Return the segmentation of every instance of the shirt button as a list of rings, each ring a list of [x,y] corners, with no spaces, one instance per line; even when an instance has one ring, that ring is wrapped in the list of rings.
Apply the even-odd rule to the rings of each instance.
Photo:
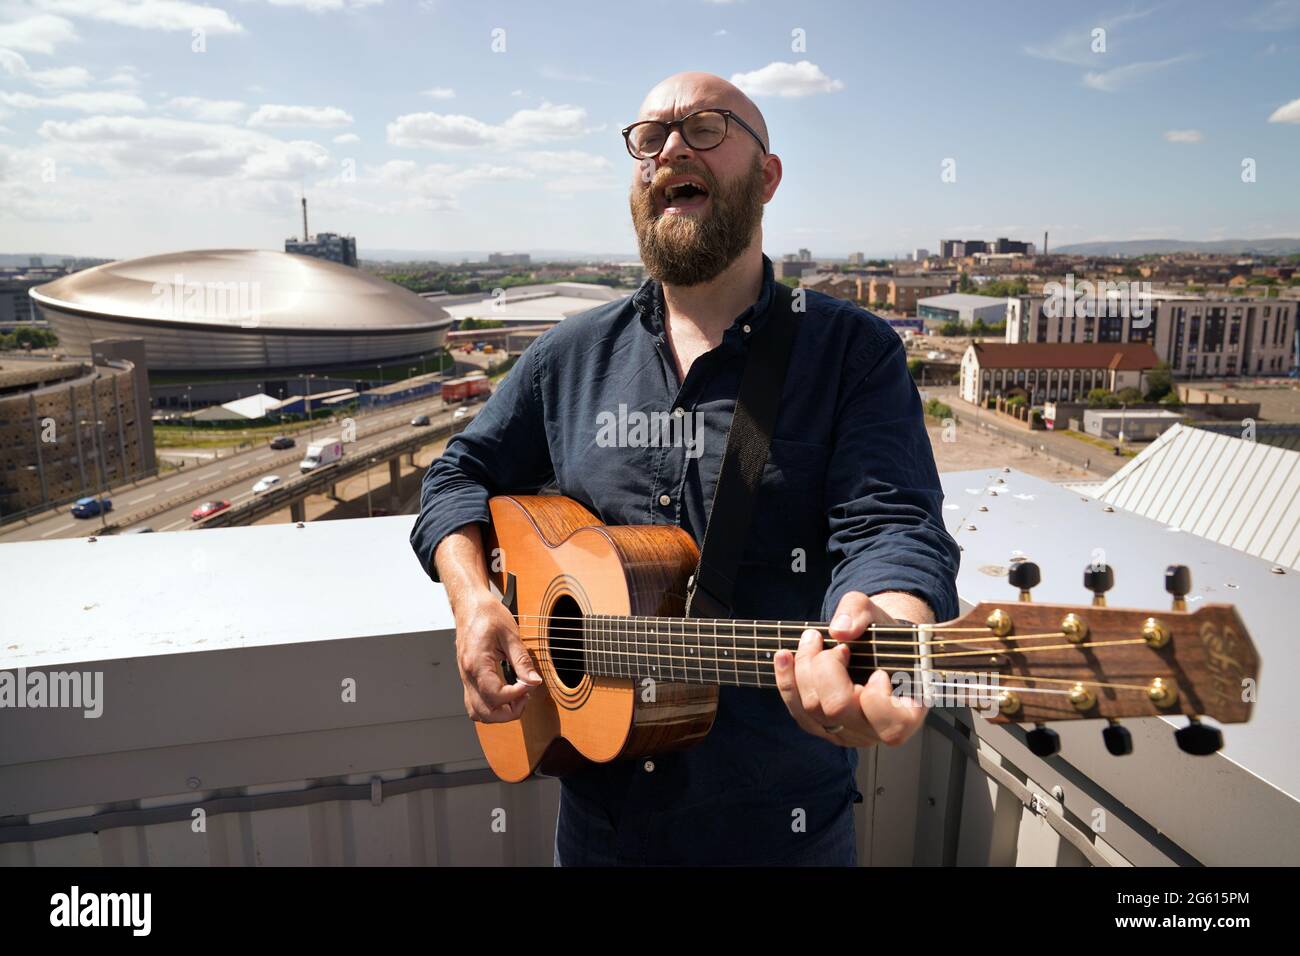
[[[666,494],[662,494],[659,499],[659,503],[664,506],[667,506],[671,504],[672,500],[670,496]]]
[[[650,760],[646,760],[644,764],[644,768],[647,773],[654,771],[655,767],[654,762]]]
[[[678,406],[673,409],[673,415],[679,418],[683,417],[685,413],[682,407]]]
[[[751,331],[751,326],[747,324],[742,326],[744,333],[749,334]]]

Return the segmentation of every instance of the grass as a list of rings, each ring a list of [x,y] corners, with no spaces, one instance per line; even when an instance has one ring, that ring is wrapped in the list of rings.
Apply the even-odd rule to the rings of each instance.
[[[282,434],[295,436],[308,430],[309,424],[305,419],[300,421],[235,428],[215,428],[196,425],[192,433],[188,425],[171,425],[155,424],[153,428],[155,447],[160,448],[213,448],[244,447],[266,443],[272,438]],[[310,426],[316,429],[333,424],[327,416],[314,419]]]
[[[1105,451],[1110,454],[1114,454],[1115,446],[1110,443],[1096,437],[1071,430],[1064,430],[1056,433],[1068,436],[1096,447]],[[1126,448],[1120,449],[1120,453],[1123,457],[1132,458],[1137,456],[1138,452]]]

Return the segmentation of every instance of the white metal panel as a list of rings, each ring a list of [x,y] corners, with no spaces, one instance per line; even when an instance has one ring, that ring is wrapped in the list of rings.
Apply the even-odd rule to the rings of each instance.
[[[1180,424],[1167,431],[1106,482],[1097,493],[1098,500],[1295,570],[1300,570],[1300,452]]]

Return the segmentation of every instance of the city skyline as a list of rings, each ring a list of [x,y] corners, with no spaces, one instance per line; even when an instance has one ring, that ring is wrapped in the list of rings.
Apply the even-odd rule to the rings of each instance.
[[[1227,10],[1205,3],[1102,5],[1092,14],[1006,3],[934,14],[904,4],[788,6],[773,3],[684,0],[662,4],[643,28],[609,5],[563,3],[569,17],[521,4],[396,3],[379,0],[245,0],[215,4],[113,0],[0,0],[0,251],[123,258],[197,248],[276,248],[301,230],[299,198],[305,188],[315,230],[354,234],[362,259],[369,249],[636,252],[626,195],[633,167],[619,135],[652,84],[684,68],[716,72],[745,89],[764,112],[785,179],[765,213],[764,248],[774,256],[806,246],[819,255],[893,256],[952,237],[1020,239],[1039,245],[1046,229],[1053,247],[1100,240],[1265,238],[1300,235],[1300,73],[1300,0],[1266,0]]]

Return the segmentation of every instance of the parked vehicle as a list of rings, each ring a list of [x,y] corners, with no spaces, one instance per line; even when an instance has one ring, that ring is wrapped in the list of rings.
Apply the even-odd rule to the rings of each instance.
[[[466,406],[461,407],[456,409],[453,415],[453,421],[460,421],[470,416],[470,408]]]
[[[224,510],[230,507],[231,503],[227,500],[217,500],[205,502],[194,509],[191,514],[191,519],[197,521]]]
[[[72,516],[79,518],[92,518],[101,515],[101,500],[95,497],[84,497],[75,501],[71,508]],[[102,510],[105,514],[113,509],[112,501],[108,498],[102,498]]]
[[[430,426],[430,417],[424,413],[413,418],[410,424],[415,427]]]
[[[134,534],[155,533],[155,529],[150,526],[139,526],[127,530],[127,534]]]
[[[309,472],[321,466],[337,461],[343,457],[344,449],[342,441],[337,437],[330,437],[310,443],[306,454],[299,466],[303,473]]]
[[[271,449],[280,450],[294,447],[296,443],[294,438],[289,436],[277,436],[270,441],[269,445]]]
[[[260,494],[280,484],[281,480],[280,476],[272,474],[263,477],[253,486],[252,491],[255,494]]]
[[[472,401],[483,400],[490,396],[492,389],[490,381],[484,375],[474,375],[461,378],[444,381],[441,387],[441,396],[444,404],[449,405]]]

